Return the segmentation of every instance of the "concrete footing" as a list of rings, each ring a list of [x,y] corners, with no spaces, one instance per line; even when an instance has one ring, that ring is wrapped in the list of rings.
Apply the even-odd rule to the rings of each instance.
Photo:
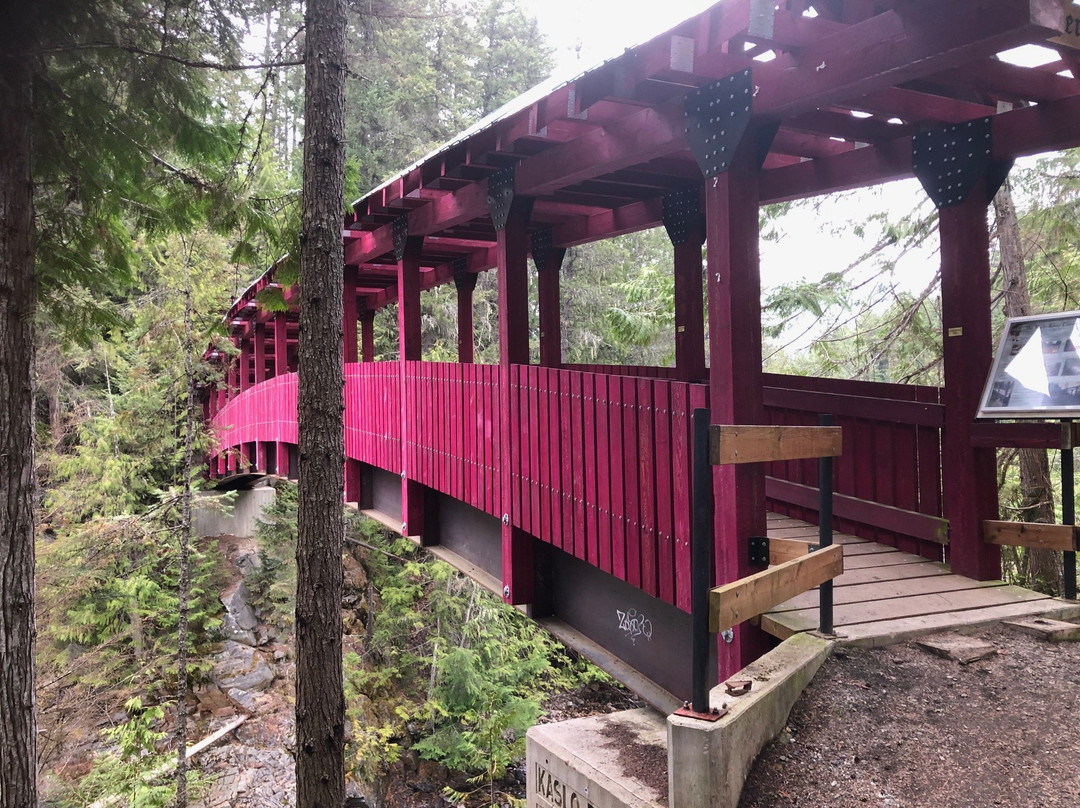
[[[259,519],[266,508],[273,502],[276,492],[272,486],[262,486],[250,489],[231,492],[207,492],[197,498],[194,510],[194,530],[197,536],[233,535],[239,537],[254,537]],[[229,496],[235,496],[231,507],[225,505],[222,500]]]
[[[793,705],[828,655],[833,643],[809,634],[797,634],[741,671],[729,681],[752,680],[751,690],[742,696],[729,696],[723,682],[710,692],[710,707],[729,709],[718,721],[712,722],[673,714],[667,719],[670,808],[737,808],[742,788],[753,762],[763,747],[782,730]]]
[[[663,716],[650,709],[639,709],[536,726],[529,730],[526,738],[527,808],[660,808],[667,805],[666,734]]]

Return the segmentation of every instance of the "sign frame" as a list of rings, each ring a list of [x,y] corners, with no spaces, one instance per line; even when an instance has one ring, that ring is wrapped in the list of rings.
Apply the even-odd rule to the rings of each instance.
[[[981,396],[976,419],[1042,420],[1080,419],[1080,310],[1009,318],[1006,322]],[[1042,343],[1037,349],[1029,344],[1037,334]]]

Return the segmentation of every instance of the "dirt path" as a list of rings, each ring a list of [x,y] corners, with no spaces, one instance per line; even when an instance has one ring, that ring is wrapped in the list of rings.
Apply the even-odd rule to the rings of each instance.
[[[770,808],[774,806],[934,808],[984,806],[1050,808],[1075,804],[1080,797],[1080,643],[1050,643],[1001,626],[972,635],[995,645],[994,656],[965,665],[935,656],[911,643],[877,649],[839,649],[823,667],[791,713],[786,731],[761,754],[745,786],[740,808]]]

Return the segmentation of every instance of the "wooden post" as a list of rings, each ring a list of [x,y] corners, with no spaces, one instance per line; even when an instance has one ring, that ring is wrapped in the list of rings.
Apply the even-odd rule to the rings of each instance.
[[[257,385],[265,381],[267,377],[266,346],[267,340],[266,325],[262,322],[256,322],[254,329],[254,383]]]
[[[953,572],[980,580],[1000,579],[1000,547],[982,542],[982,520],[997,518],[996,452],[991,448],[973,448],[971,432],[981,393],[992,359],[989,247],[986,183],[982,180],[971,192],[965,202],[940,210],[941,270],[945,424],[943,437],[942,470],[944,513],[950,524],[950,558]]]
[[[529,240],[527,228],[532,206],[532,199],[518,198],[512,202],[506,226],[497,233],[498,310],[499,326],[500,402],[502,417],[500,464],[502,503],[502,556],[504,600],[514,605],[530,603],[533,599],[534,565],[532,537],[513,524],[517,505],[513,495],[513,470],[519,450],[517,407],[511,388],[511,365],[528,365],[529,359],[528,303],[528,266]]]
[[[543,269],[538,271],[538,300],[540,333],[539,342],[540,366],[559,368],[562,364],[561,292],[560,281],[561,268],[566,252],[565,248],[552,248],[547,252]]]
[[[674,274],[676,369],[677,377],[680,381],[701,381],[707,378],[705,350],[705,326],[702,278],[703,274],[702,245],[704,234],[701,227],[693,228],[686,242],[674,248]]]
[[[347,364],[358,362],[358,340],[357,328],[358,312],[356,288],[357,284],[357,269],[353,267],[345,267],[343,279],[343,362]]]
[[[705,181],[709,316],[710,404],[712,423],[750,425],[764,423],[760,297],[759,230],[759,174],[754,137],[746,133],[728,171]],[[720,467],[714,470],[715,532],[714,569],[718,586],[750,575],[747,538],[766,533],[764,467],[759,464]],[[733,642],[718,642],[719,676],[722,681],[765,652],[767,641],[757,628],[743,626],[735,629]]]
[[[366,362],[373,362],[375,354],[374,325],[375,311],[368,308],[366,301],[361,301],[359,305],[359,314],[361,329],[361,361]]]
[[[399,347],[399,370],[402,402],[407,402],[407,396],[415,394],[407,384],[407,362],[419,362],[422,358],[420,294],[421,290],[421,258],[424,239],[412,237],[407,239],[403,257],[397,264]],[[406,467],[406,448],[418,433],[418,425],[410,422],[406,414],[411,408],[405,404],[402,408],[401,450],[402,486],[402,532],[406,535],[425,535],[424,513],[424,491],[420,483],[410,477],[415,470]]]
[[[252,343],[252,336],[242,334],[240,338],[239,373],[239,388],[241,392],[245,391],[251,387]]]
[[[464,264],[463,258],[454,267],[453,275],[457,296],[458,362],[464,364],[474,362],[474,311],[473,298],[477,277],[476,273],[470,272]]]

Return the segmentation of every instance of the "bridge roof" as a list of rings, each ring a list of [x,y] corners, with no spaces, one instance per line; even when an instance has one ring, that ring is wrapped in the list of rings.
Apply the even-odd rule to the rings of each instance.
[[[761,202],[767,204],[875,184],[912,175],[912,137],[920,132],[984,118],[990,121],[994,161],[1080,145],[1080,8],[1065,0],[848,0],[723,0],[700,14],[568,82],[543,84],[518,98],[356,201],[344,223],[345,265],[357,267],[369,308],[395,302],[394,222],[407,222],[409,237],[424,236],[423,288],[451,281],[455,264],[475,273],[495,266],[495,237],[488,206],[489,177],[512,164],[514,194],[535,198],[530,229],[550,229],[554,246],[570,246],[660,225],[665,194],[704,185],[703,174],[686,141],[686,94],[748,70],[752,101],[749,131],[762,132]],[[236,316],[271,278],[266,275],[238,300],[230,316]],[[1020,65],[1012,49],[1039,45],[1038,58],[1028,60]]]

